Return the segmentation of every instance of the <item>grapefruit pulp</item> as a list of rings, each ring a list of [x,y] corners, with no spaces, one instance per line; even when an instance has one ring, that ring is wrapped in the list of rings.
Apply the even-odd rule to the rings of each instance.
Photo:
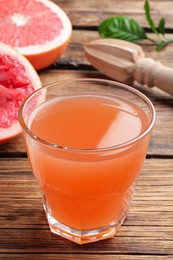
[[[37,70],[43,69],[52,64],[58,59],[63,52],[67,46],[71,35],[72,29],[71,23],[69,19],[63,10],[58,6],[54,3],[48,0],[7,0],[0,0],[0,41],[11,46],[28,59],[35,68]]]
[[[18,111],[21,104],[25,98],[35,90],[41,87],[41,82],[35,70],[28,60],[20,54],[13,50],[10,46],[0,43],[0,144],[7,141],[21,133],[21,129],[19,125],[18,118]]]

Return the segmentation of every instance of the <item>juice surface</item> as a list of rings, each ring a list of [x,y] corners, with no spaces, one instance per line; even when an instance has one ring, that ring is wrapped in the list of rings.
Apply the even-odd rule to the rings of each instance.
[[[148,122],[145,113],[139,108],[132,103],[119,98],[120,99],[113,99],[95,96],[96,97],[84,97],[76,97],[60,100],[59,99],[51,101],[36,110],[31,117],[31,129],[36,136],[50,143],[62,146],[76,148],[103,148],[124,143],[138,136],[146,127]]]
[[[70,157],[66,156],[66,151],[61,157],[55,149],[48,148],[38,148],[28,143],[29,156],[31,159],[33,169],[42,191],[46,198],[48,211],[51,216],[58,221],[70,227],[80,230],[92,229],[105,226],[120,220],[127,209],[131,198],[133,188],[144,161],[149,139],[147,139],[138,145],[135,144],[125,148],[123,153],[112,152],[111,156],[105,152],[101,156],[98,151],[97,157],[91,155],[82,160],[79,153],[74,152],[74,156]],[[97,96],[93,97],[87,96],[80,96],[67,99],[56,99],[38,107],[31,115],[29,125],[34,134],[50,143],[66,147],[81,148],[91,149],[92,148],[103,148],[124,143],[136,137],[145,130],[148,124],[148,120],[144,112],[134,104],[124,99],[120,98],[113,99]]]

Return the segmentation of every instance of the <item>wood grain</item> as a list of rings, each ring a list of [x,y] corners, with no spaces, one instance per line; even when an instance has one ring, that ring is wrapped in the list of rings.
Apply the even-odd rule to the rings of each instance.
[[[74,26],[82,26],[86,27],[91,26],[97,26],[105,19],[112,16],[127,16],[132,18],[138,21],[144,27],[148,28],[148,24],[146,21],[143,5],[144,7],[144,1],[136,0],[110,1],[112,0],[99,0],[99,7],[98,5],[98,1],[88,0],[83,1],[83,0],[74,1],[68,0],[53,0],[53,2],[57,3],[68,15],[70,19]],[[166,17],[166,24],[167,28],[173,28],[173,17],[172,15],[173,3],[171,0],[161,1],[150,0],[151,12],[154,21],[157,25],[161,17]]]
[[[70,257],[75,257],[75,254],[86,254],[90,249],[90,256],[104,253],[123,255],[128,250],[129,254],[154,254],[162,256],[166,254],[173,254],[173,220],[172,216],[173,208],[173,159],[149,159],[145,161],[144,168],[140,176],[136,189],[128,218],[116,236],[106,242],[98,242],[91,245],[78,246],[73,243],[50,233],[42,206],[40,194],[35,178],[32,173],[27,159],[1,159],[0,172],[0,206],[1,210],[0,227],[0,253],[8,252],[13,253],[17,252],[30,254],[31,253],[48,253],[52,254],[57,253],[60,260],[59,254],[64,254],[64,248],[66,248],[66,254],[74,253]]]
[[[115,259],[122,260],[170,260],[173,258],[170,256],[160,256],[146,255],[148,256],[142,255],[134,255],[127,254],[129,255],[117,254],[110,254],[112,255],[106,254],[102,255],[96,254],[40,254],[35,254],[30,253],[26,254],[0,254],[0,258],[1,256],[3,260],[14,259],[14,260],[18,259],[27,260],[34,260],[39,257],[42,260],[58,260],[56,259],[63,260],[74,260],[78,259],[83,260],[106,260],[104,259],[111,260],[117,260]]]

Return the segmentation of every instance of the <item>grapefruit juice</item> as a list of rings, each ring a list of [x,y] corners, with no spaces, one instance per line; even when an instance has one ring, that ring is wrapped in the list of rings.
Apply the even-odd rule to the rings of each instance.
[[[126,210],[124,205],[129,203],[129,199],[125,199],[126,194],[130,192],[139,173],[144,160],[148,143],[134,144],[129,147],[124,147],[121,152],[113,151],[106,152],[107,147],[119,145],[133,139],[141,134],[148,124],[148,120],[144,112],[138,107],[131,103],[119,98],[115,99],[106,98],[101,96],[89,97],[82,96],[66,99],[56,99],[40,106],[33,113],[30,118],[30,129],[36,136],[56,146],[73,148],[66,155],[56,150],[46,151],[43,149],[32,148],[31,157],[32,165],[42,191],[46,198],[47,208],[53,218],[70,227],[80,230],[98,228],[118,221]],[[98,149],[104,149],[100,154],[96,153]],[[85,149],[85,154],[82,153],[81,149]]]
[[[28,157],[42,194],[44,206],[50,229],[54,233],[80,244],[96,241],[114,236],[126,217],[128,212],[134,188],[145,159],[151,133],[155,119],[155,111],[150,101],[140,92],[127,86],[111,81],[99,79],[75,79],[52,84],[36,91],[24,102],[19,112],[19,119],[25,139]]]

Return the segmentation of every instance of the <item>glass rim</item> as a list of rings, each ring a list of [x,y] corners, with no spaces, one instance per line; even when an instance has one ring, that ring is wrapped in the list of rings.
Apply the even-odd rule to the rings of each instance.
[[[55,82],[52,83],[38,89],[31,93],[23,102],[19,109],[18,117],[20,125],[23,131],[28,134],[31,138],[40,143],[52,149],[62,150],[66,151],[85,152],[89,153],[90,152],[109,151],[111,150],[123,148],[136,142],[140,140],[149,133],[152,129],[155,123],[156,119],[156,112],[154,106],[148,97],[138,90],[126,84],[111,80],[107,79],[95,78],[74,78],[72,79],[68,79]],[[72,81],[79,82],[87,82],[104,83],[108,84],[113,87],[113,85],[123,89],[132,93],[141,98],[148,106],[151,112],[151,120],[148,125],[146,129],[140,134],[133,138],[128,141],[121,143],[117,145],[113,145],[105,147],[95,148],[79,148],[64,146],[52,143],[50,143],[43,139],[35,135],[27,126],[23,117],[23,111],[28,102],[38,93],[54,86],[59,85],[66,83],[71,83]]]

